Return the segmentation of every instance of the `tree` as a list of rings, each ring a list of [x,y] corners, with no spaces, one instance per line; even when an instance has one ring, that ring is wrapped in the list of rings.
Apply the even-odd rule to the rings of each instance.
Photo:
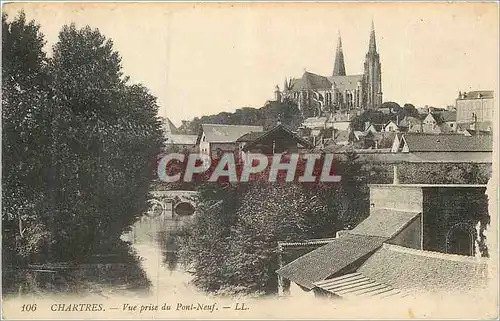
[[[43,35],[40,31],[40,26],[33,21],[27,22],[25,14],[22,12],[9,23],[6,13],[2,15],[2,170],[2,215],[3,261],[8,264],[17,259],[27,260],[38,252],[48,241],[49,232],[39,214],[47,208],[47,151],[50,136],[47,109],[50,97],[48,67],[48,59],[42,49],[45,43]]]
[[[346,160],[336,160],[334,172],[342,177],[341,183],[312,183],[284,182],[279,174],[277,182],[267,182],[269,172],[265,171],[258,176],[265,180],[255,180],[240,184],[217,183],[203,184],[199,187],[201,208],[192,225],[188,226],[181,238],[181,257],[194,268],[194,283],[205,291],[221,293],[233,293],[237,292],[252,293],[258,292],[271,293],[276,291],[277,247],[277,241],[298,241],[311,238],[334,237],[336,232],[345,226],[359,223],[366,215],[368,201],[362,190],[364,182],[358,177],[362,172],[356,155],[351,153]],[[314,170],[321,169],[321,165]]]
[[[53,106],[53,142],[58,142],[51,150],[53,161],[54,183],[50,188],[55,206],[49,217],[58,217],[53,223],[59,232],[56,236],[56,249],[60,255],[77,260],[84,259],[88,253],[102,250],[100,246],[108,246],[112,240],[118,240],[120,235],[146,210],[149,186],[154,174],[157,156],[161,150],[163,140],[160,120],[157,116],[158,107],[155,99],[143,85],[129,85],[121,70],[121,59],[118,52],[114,51],[112,41],[104,37],[97,29],[93,30],[88,26],[80,30],[71,25],[64,26],[59,35],[59,40],[53,48],[54,52],[51,68],[55,100]]]
[[[280,122],[295,131],[303,121],[302,116],[300,111],[295,103],[290,101],[282,102],[277,102],[273,101],[268,103],[259,109],[247,107],[241,108],[232,113],[222,112],[218,114],[199,117],[195,117],[192,121],[188,122],[178,129],[185,134],[198,134],[201,129],[201,124],[205,124],[209,123],[214,124],[239,125],[250,125],[263,126],[265,131],[274,127]]]
[[[107,250],[118,242],[121,235],[147,207],[148,191],[163,139],[158,117],[156,99],[142,85],[130,85],[122,73],[119,54],[113,50],[111,41],[89,27],[79,30],[73,25],[63,27],[53,51],[53,58],[49,60],[43,51],[44,40],[35,21],[27,22],[22,13],[10,23],[6,15],[2,16],[3,48],[2,81],[3,168],[2,193],[3,203],[2,222],[4,253],[4,262],[17,260],[17,265],[31,261],[44,262],[55,260],[85,260],[93,253]]]
[[[408,116],[417,118],[419,117],[419,113],[418,111],[413,104],[409,103],[405,103],[407,104],[404,104],[403,109],[405,116]]]

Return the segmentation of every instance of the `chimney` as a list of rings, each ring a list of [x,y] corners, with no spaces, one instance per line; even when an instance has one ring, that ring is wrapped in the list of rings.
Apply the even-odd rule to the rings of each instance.
[[[397,185],[398,184],[399,184],[398,172],[398,168],[397,165],[393,165],[393,184]]]

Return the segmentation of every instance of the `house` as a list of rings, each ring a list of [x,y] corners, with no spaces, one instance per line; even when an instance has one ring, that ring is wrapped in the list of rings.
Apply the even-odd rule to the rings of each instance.
[[[406,132],[423,132],[423,122],[419,118],[408,116],[407,116],[401,120],[399,124],[401,131]]]
[[[365,130],[366,133],[370,132],[375,133],[377,133],[382,132],[385,126],[384,124],[366,124],[364,125],[368,125],[366,129]]]
[[[370,185],[370,215],[352,230],[344,230],[326,244],[303,255],[278,269],[279,283],[283,288],[278,292],[294,296],[305,292],[318,296],[327,296],[336,298],[405,296],[436,291],[456,291],[463,292],[485,285],[487,281],[488,259],[479,257],[475,245],[477,239],[476,225],[480,222],[487,222],[488,217],[486,189],[486,185],[457,185],[397,184],[397,169],[395,175],[395,184],[384,184]]]
[[[456,120],[457,124],[479,122],[477,123],[490,122],[494,117],[494,111],[495,107],[494,96],[494,91],[490,90],[478,90],[480,91],[460,92],[456,102],[456,114],[457,112]]]
[[[307,150],[311,150],[315,147],[312,143],[296,134],[282,124],[280,124],[265,132],[250,132],[243,135],[236,140],[240,153],[240,157],[244,157],[248,153],[258,153],[266,155],[271,155],[281,153],[295,153]]]
[[[194,152],[196,149],[197,135],[190,135],[174,134],[170,134],[166,141],[165,145],[167,150],[180,152],[181,151],[190,151]]]
[[[443,133],[456,131],[456,123],[455,125],[456,114],[455,112],[445,111],[440,112],[436,112],[427,114],[427,115],[423,121],[423,125],[422,125],[424,133]]]
[[[383,131],[386,132],[394,132],[399,131],[399,127],[395,122],[391,120],[384,126]]]
[[[237,152],[239,149],[239,142],[237,142],[238,138],[246,134],[253,132],[263,132],[263,126],[232,125],[210,124],[202,124],[201,130],[197,137],[196,145],[198,145],[199,153],[206,154],[213,158],[218,157],[221,153],[230,152]]]
[[[326,126],[327,128],[331,127],[340,130],[347,130],[350,128],[351,124],[352,117],[357,114],[353,111],[346,113],[339,112],[331,114],[327,121]]]
[[[447,110],[439,113],[440,117],[440,121],[450,129],[450,131],[456,131],[456,121],[457,115],[456,111],[449,111]]]

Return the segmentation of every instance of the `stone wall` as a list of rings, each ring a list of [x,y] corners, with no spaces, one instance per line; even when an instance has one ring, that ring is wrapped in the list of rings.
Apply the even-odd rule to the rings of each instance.
[[[423,208],[422,205],[423,197],[421,188],[411,186],[399,185],[370,185],[370,203],[371,209],[379,209],[379,208],[400,210],[402,211],[421,212]]]
[[[422,245],[422,225],[421,214],[412,222],[400,233],[387,243],[416,249],[421,249]]]

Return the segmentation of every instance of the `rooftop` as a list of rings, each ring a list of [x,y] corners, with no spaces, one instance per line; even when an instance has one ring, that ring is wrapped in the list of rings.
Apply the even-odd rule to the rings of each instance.
[[[458,98],[458,100],[462,100],[481,99],[490,99],[494,97],[494,91],[492,90],[478,90],[480,91],[476,91],[464,92],[462,97]]]
[[[390,238],[394,237],[412,222],[420,213],[418,212],[403,211],[388,209],[373,209],[369,216],[355,227],[353,230],[348,231],[348,233],[352,234],[376,236]]]
[[[202,124],[202,130],[206,137],[206,140],[211,143],[232,143],[237,141],[237,139],[246,134],[252,132],[263,132],[263,126],[233,125],[209,124]],[[201,138],[200,134],[197,139]]]
[[[191,145],[195,145],[197,140],[198,135],[187,135],[171,134],[167,139],[167,144],[172,144]]]
[[[445,134],[437,135],[433,134],[411,133],[407,133],[403,135],[404,142],[408,147],[410,152],[475,152],[486,151],[491,152],[493,145],[492,135],[481,135],[467,136],[459,134]]]
[[[360,273],[366,277],[391,286],[396,289],[408,291],[431,291],[448,290],[463,291],[471,289],[486,283],[487,277],[487,260],[480,258],[426,251],[408,248],[395,245],[385,244],[375,252],[356,272]]]
[[[333,240],[329,243],[300,257],[276,271],[279,275],[296,283],[308,289],[313,289],[314,283],[323,280],[333,275],[381,246],[387,238],[381,237],[350,234]]]

